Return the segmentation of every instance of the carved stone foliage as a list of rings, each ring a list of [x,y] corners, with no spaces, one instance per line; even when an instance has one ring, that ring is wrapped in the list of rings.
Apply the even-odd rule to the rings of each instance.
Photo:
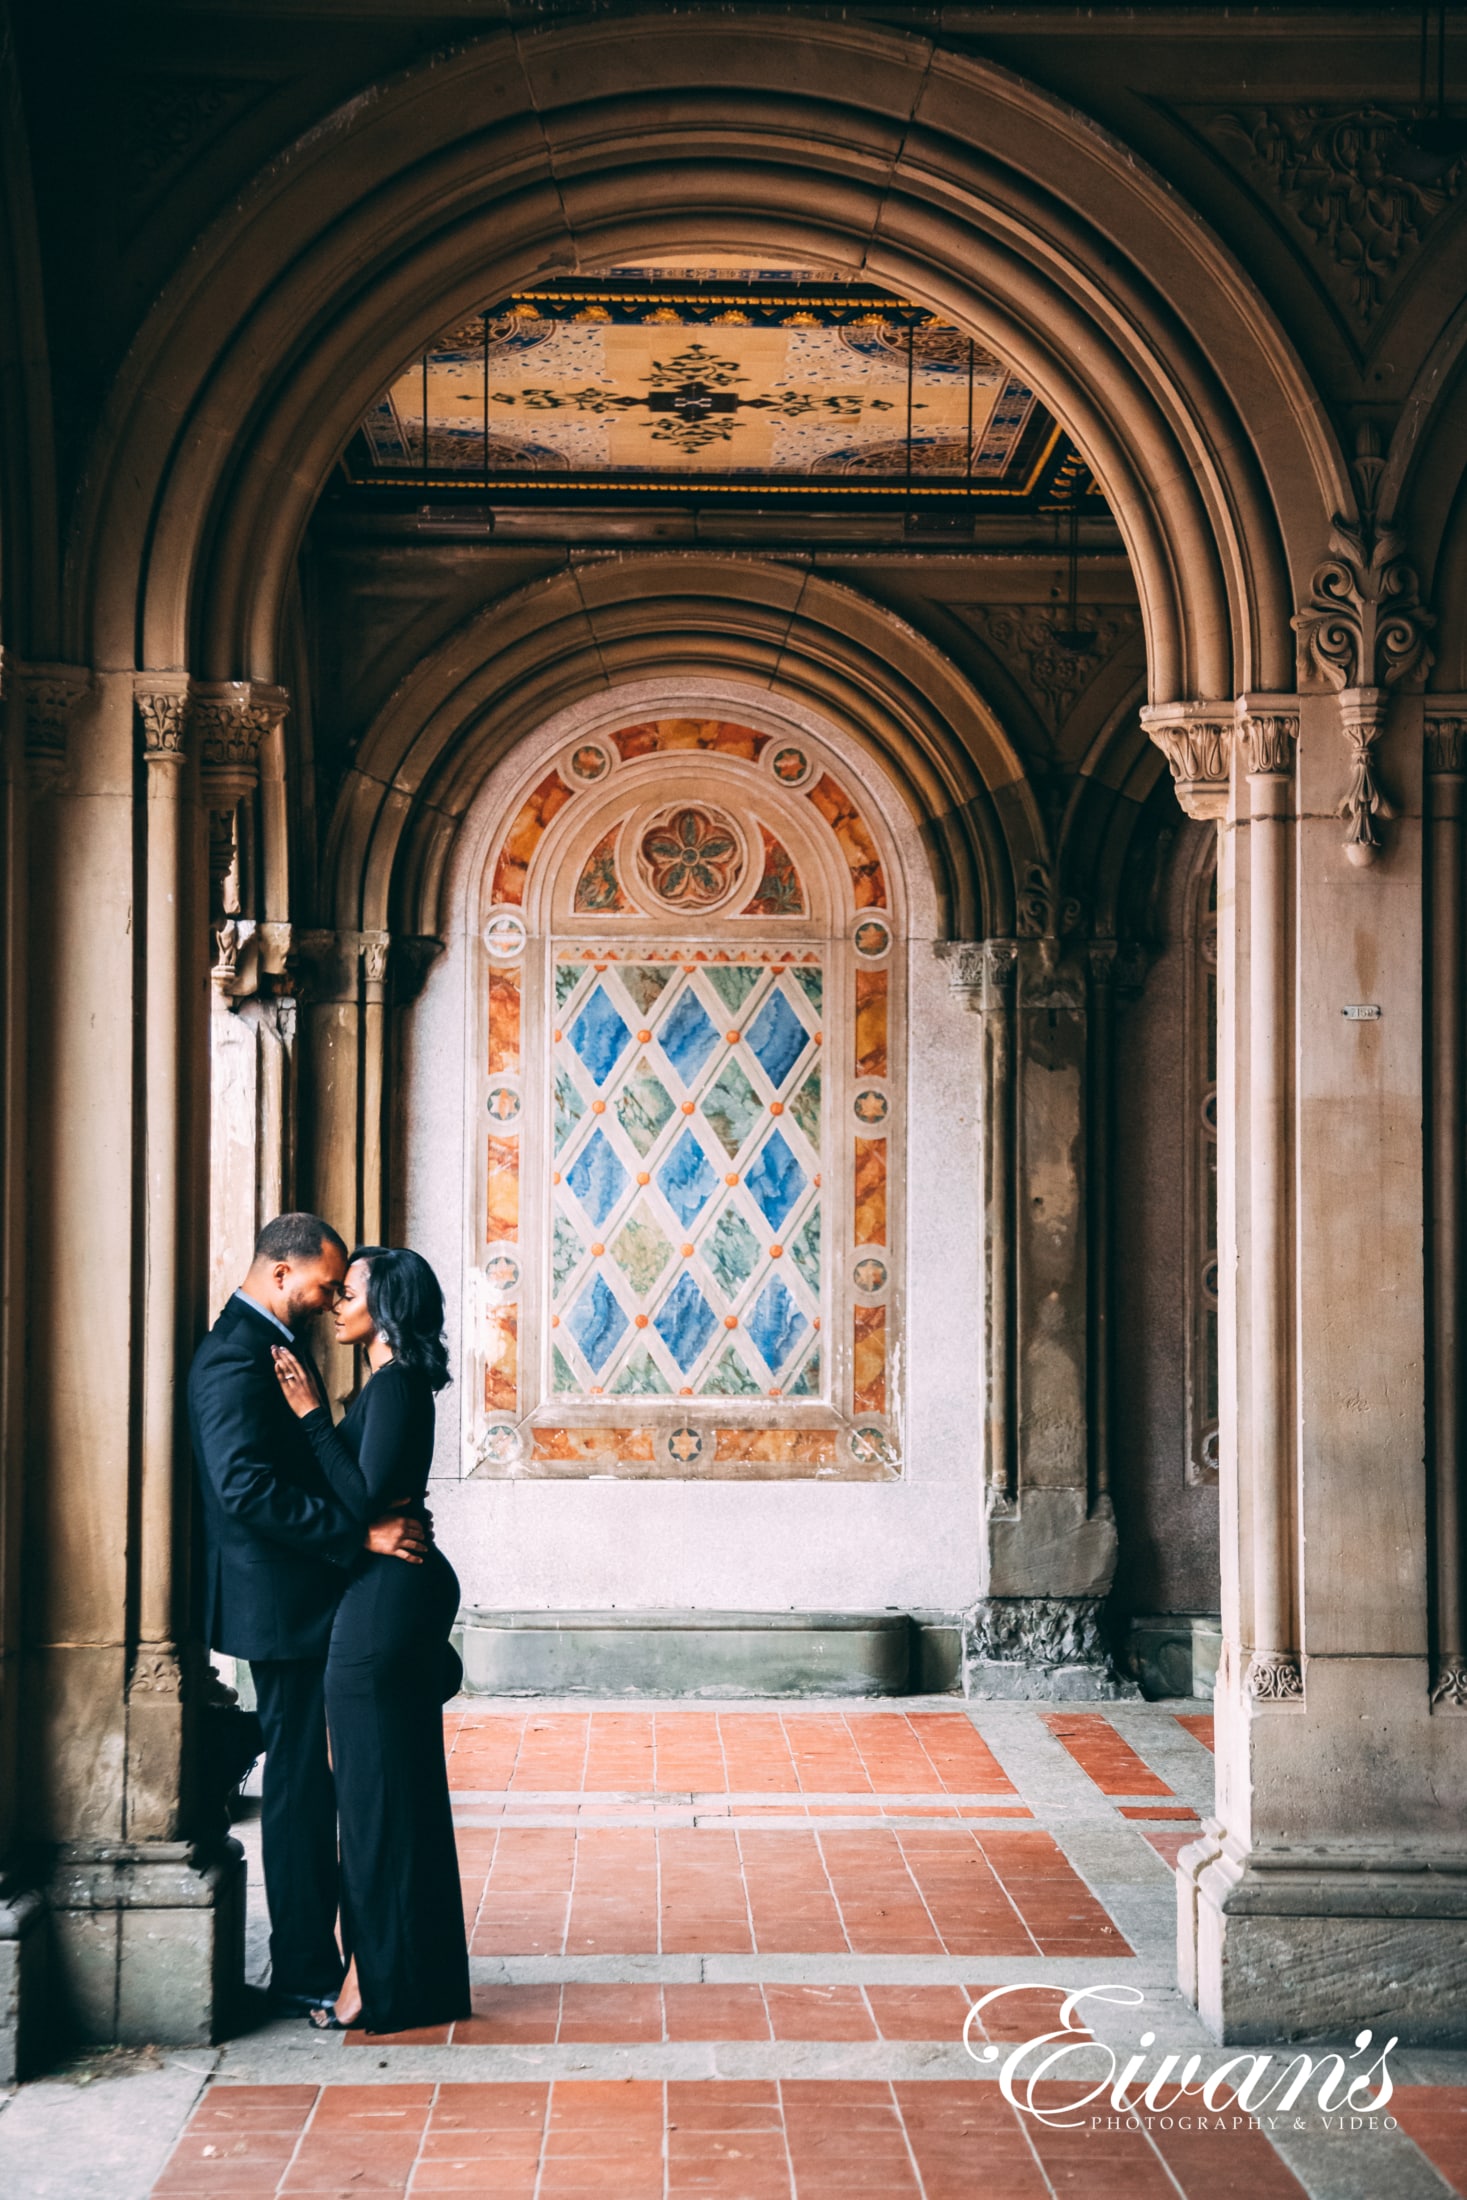
[[[1177,703],[1149,707],[1140,713],[1143,728],[1168,761],[1182,810],[1198,821],[1220,819],[1226,815],[1230,764],[1236,720],[1232,704]]]
[[[1421,604],[1416,573],[1406,556],[1404,539],[1391,528],[1372,524],[1356,527],[1337,515],[1330,530],[1331,555],[1319,564],[1312,578],[1310,597],[1292,622],[1303,642],[1311,669],[1336,690],[1394,686],[1412,678],[1424,678],[1435,660],[1425,637],[1435,619]]]
[[[1440,1669],[1431,1692],[1431,1701],[1434,1705],[1458,1708],[1467,1708],[1467,1669],[1459,1665],[1451,1665]]]
[[[1226,109],[1195,117],[1205,135],[1262,194],[1280,209],[1288,225],[1312,246],[1311,258],[1331,295],[1367,332],[1417,259],[1428,232],[1467,182],[1467,160],[1456,159],[1435,182],[1416,182],[1398,173],[1401,134],[1417,110],[1365,106],[1283,105]]]
[[[135,686],[135,700],[142,733],[144,756],[149,763],[165,766],[182,763],[185,751],[185,732],[188,714],[188,682],[181,676],[172,680],[168,676],[140,675]]]
[[[1416,573],[1406,556],[1404,539],[1391,528],[1377,524],[1368,500],[1362,525],[1355,527],[1337,515],[1331,530],[1331,553],[1312,575],[1310,599],[1293,619],[1312,671],[1340,693],[1341,728],[1350,753],[1350,781],[1337,813],[1347,821],[1346,852],[1351,863],[1369,865],[1381,851],[1380,822],[1394,814],[1374,774],[1374,751],[1385,724],[1387,690],[1394,686],[1425,678],[1435,660],[1425,638],[1434,618],[1421,603]],[[1367,470],[1362,483],[1368,497],[1374,487],[1373,473]],[[1376,460],[1368,457],[1356,464],[1372,470]]]
[[[1091,648],[1082,651],[1067,647],[1059,637],[1068,630],[1068,610],[1064,604],[1051,603],[954,607],[1022,686],[1052,731],[1057,732],[1097,673],[1139,629],[1140,613],[1134,606],[1081,606],[1083,628],[1095,637]]]
[[[23,703],[25,756],[30,780],[38,792],[54,791],[65,777],[68,727],[73,712],[91,688],[91,676],[85,669],[65,664],[17,665],[17,687]]]
[[[1077,898],[1057,895],[1049,867],[1035,861],[1025,866],[1019,879],[1016,907],[1017,930],[1023,937],[1054,938],[1070,934],[1077,929],[1081,919],[1081,904]]]
[[[938,951],[948,965],[948,982],[953,991],[966,994],[978,1011],[991,1013],[1013,1007],[1019,956],[1018,942],[1006,939],[990,939],[985,941],[940,943]]]
[[[1300,1666],[1292,1652],[1259,1652],[1253,1654],[1248,1667],[1245,1682],[1247,1693],[1259,1702],[1301,1700],[1304,1692]]]
[[[196,683],[191,692],[190,718],[200,742],[205,797],[211,808],[222,809],[243,799],[252,790],[257,778],[259,747],[268,734],[283,721],[290,703],[284,690],[253,682]]]
[[[1240,706],[1238,728],[1248,775],[1254,777],[1277,777],[1292,774],[1300,720],[1297,708],[1265,706],[1246,698]]]
[[[1462,776],[1467,773],[1467,710],[1459,706],[1437,706],[1428,698],[1425,721],[1425,762],[1427,773],[1438,776]]]

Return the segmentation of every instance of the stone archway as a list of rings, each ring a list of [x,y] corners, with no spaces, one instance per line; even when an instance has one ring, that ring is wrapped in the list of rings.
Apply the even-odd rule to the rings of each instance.
[[[109,401],[68,567],[62,667],[47,667],[52,761],[72,776],[48,801],[46,941],[74,976],[35,1076],[58,1230],[33,1279],[55,1541],[104,1487],[141,1523],[127,1566],[105,1553],[77,1605],[88,1640],[48,1650],[59,1701],[86,1702],[98,1763],[42,1747],[36,1831],[86,1847],[73,1909],[86,1909],[120,1839],[145,1880],[186,1820],[191,1741],[178,1653],[191,1632],[176,1407],[179,1358],[202,1310],[202,1049],[204,817],[260,786],[263,957],[316,961],[321,1057],[370,1125],[396,911],[428,906],[486,751],[435,777],[441,741],[406,707],[379,795],[364,772],[338,822],[331,902],[313,904],[293,865],[285,612],[301,533],[346,435],[386,378],[435,328],[530,275],[693,242],[778,246],[924,297],[1019,361],[1097,469],[1130,552],[1145,632],[1153,736],[1193,814],[1227,824],[1223,882],[1224,1484],[1230,1503],[1220,1819],[1186,1870],[1182,1947],[1213,2027],[1243,2037],[1276,1987],[1270,1933],[1306,1946],[1319,1918],[1367,1959],[1379,1918],[1407,1918],[1382,1960],[1404,1977],[1435,1928],[1366,1856],[1339,1777],[1363,1658],[1391,1709],[1387,1789],[1436,1842],[1442,1721],[1427,1718],[1433,1645],[1414,1588],[1422,1563],[1419,1402],[1398,1407],[1388,1374],[1416,1351],[1419,1064],[1411,1054],[1420,900],[1404,865],[1379,883],[1393,953],[1370,982],[1387,1000],[1374,1089],[1408,1159],[1371,1211],[1395,1294],[1368,1338],[1369,1380],[1350,1424],[1331,1414],[1347,1375],[1335,1341],[1298,1331],[1298,1295],[1379,1286],[1360,1271],[1359,1186],[1373,1183],[1367,1134],[1341,1111],[1335,996],[1358,991],[1335,813],[1356,763],[1355,823],[1364,816],[1386,672],[1357,617],[1347,687],[1378,698],[1342,743],[1332,697],[1297,693],[1292,618],[1333,512],[1356,509],[1322,406],[1244,271],[1126,147],[1003,71],[884,31],[697,15],[491,37],[394,79],[299,140],[220,220],[150,314]],[[947,711],[924,676],[881,686],[819,588],[790,584],[782,618],[772,587],[744,622],[774,684],[798,676],[829,697],[883,694],[887,744],[919,795],[961,974],[981,1000],[992,1081],[1020,1019],[1075,1016],[1081,979],[1062,963],[1064,887],[983,709]],[[690,660],[710,602],[747,603],[730,562],[689,620],[606,601],[581,566],[481,698],[540,683],[539,714],[558,697],[546,643],[585,663],[609,644],[626,672],[672,633]],[[1128,719],[1099,748],[1071,816],[1075,844],[1115,900],[1133,804],[1159,771]],[[68,1255],[93,1203],[106,1207],[152,1293],[138,1346],[125,1315],[73,1332]],[[1397,1554],[1376,1608],[1355,1616],[1340,1582],[1339,1522],[1348,1541]],[[99,926],[89,879],[137,880],[137,926]],[[1401,1458],[1411,1500],[1399,1534],[1368,1468],[1381,1452]],[[99,1076],[130,1096],[103,1151],[89,1102]],[[1276,1867],[1280,1850],[1319,1832],[1325,1857],[1302,1886]],[[355,1211],[367,1211],[370,1141],[343,1149]],[[1343,1162],[1307,1137],[1312,1120],[1341,1125]],[[1322,2006],[1303,1965],[1293,2015],[1308,2025]],[[1022,1521],[1007,1468],[990,1517]],[[147,1189],[119,1224],[118,1182]],[[1103,934],[1084,984],[1106,984]],[[140,740],[148,801],[133,803]],[[990,1108],[990,1151],[1011,1139]]]

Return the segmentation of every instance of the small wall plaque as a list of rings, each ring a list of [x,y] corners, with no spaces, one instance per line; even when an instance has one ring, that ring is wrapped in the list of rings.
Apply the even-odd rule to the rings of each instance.
[[[1342,1013],[1346,1020],[1362,1022],[1380,1021],[1382,1014],[1381,1007],[1377,1004],[1348,1004],[1343,1007]]]

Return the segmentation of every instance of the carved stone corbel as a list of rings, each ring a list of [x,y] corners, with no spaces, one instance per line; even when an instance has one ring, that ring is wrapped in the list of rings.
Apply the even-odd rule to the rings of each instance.
[[[55,663],[16,666],[16,684],[24,715],[24,743],[27,772],[31,785],[38,794],[59,792],[66,778],[68,728],[73,712],[92,687],[92,676],[85,668]]]
[[[1176,788],[1178,801],[1186,815],[1198,821],[1217,820],[1226,816],[1231,756],[1235,734],[1235,715],[1232,705],[1203,702],[1176,702],[1146,707],[1139,713],[1142,727],[1167,760]]]
[[[1350,825],[1344,844],[1348,860],[1359,867],[1374,864],[1383,846],[1377,823],[1394,815],[1374,775],[1374,750],[1385,725],[1387,690],[1426,677],[1434,660],[1425,638],[1434,618],[1421,604],[1416,571],[1405,556],[1405,539],[1393,529],[1376,523],[1369,493],[1374,481],[1366,479],[1362,523],[1356,527],[1337,515],[1330,530],[1331,555],[1315,568],[1309,600],[1291,622],[1303,642],[1308,668],[1339,694],[1342,731],[1350,752],[1351,780],[1338,812]]]
[[[1336,813],[1349,824],[1344,844],[1347,860],[1359,868],[1376,862],[1383,845],[1375,822],[1392,819],[1396,813],[1380,788],[1374,769],[1374,748],[1384,729],[1388,698],[1385,690],[1378,688],[1349,688],[1340,692],[1341,727],[1350,753],[1350,782]]]

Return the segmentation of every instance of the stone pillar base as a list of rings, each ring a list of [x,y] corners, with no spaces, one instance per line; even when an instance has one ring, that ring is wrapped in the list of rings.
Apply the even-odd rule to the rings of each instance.
[[[10,2086],[42,2067],[48,2052],[46,1979],[47,1937],[44,1928],[46,1908],[44,1896],[38,1888],[0,1878],[0,2086]]]
[[[1451,1859],[1364,1847],[1296,1848],[1244,1856],[1212,1820],[1179,1859],[1179,1969],[1184,1984],[1194,1977],[1199,2014],[1219,2043],[1244,2045],[1371,2029],[1379,2046],[1395,2035],[1403,2045],[1467,2045],[1467,1852]]]
[[[988,1597],[963,1615],[962,1693],[977,1700],[1034,1699],[1061,1701],[1108,1701],[1140,1698],[1139,1686],[1116,1672],[1101,1629],[1102,1597]]]
[[[53,1944],[53,1992],[60,2027],[70,2039],[90,2044],[206,2045],[223,2036],[238,2009],[243,1981],[246,1866],[240,1843],[228,1838],[207,1845],[183,1843],[85,1844],[62,1849],[49,1887]]]

